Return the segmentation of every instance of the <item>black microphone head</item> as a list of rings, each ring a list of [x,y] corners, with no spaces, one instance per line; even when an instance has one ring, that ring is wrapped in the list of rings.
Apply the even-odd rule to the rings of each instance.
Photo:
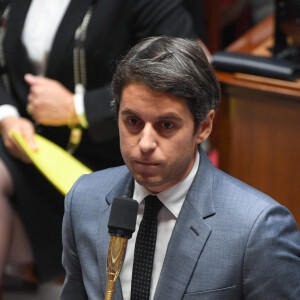
[[[136,221],[138,209],[138,202],[134,199],[122,197],[115,197],[111,206],[111,210],[109,219],[108,224],[108,231],[111,235],[116,236],[120,236],[129,239],[132,237],[132,233],[135,231]]]

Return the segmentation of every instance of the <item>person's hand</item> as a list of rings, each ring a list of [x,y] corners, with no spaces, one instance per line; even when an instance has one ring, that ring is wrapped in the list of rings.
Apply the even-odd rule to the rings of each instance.
[[[24,78],[26,82],[30,85],[30,92],[28,96],[28,101],[27,110],[29,114],[31,114],[33,119],[40,124],[51,126],[62,126],[71,123],[78,123],[78,120],[74,110],[73,94],[58,81],[43,77],[35,76],[31,74],[26,74]]]
[[[1,120],[0,124],[0,128],[1,134],[3,138],[4,144],[9,153],[14,157],[20,159],[26,163],[30,163],[31,161],[23,151],[18,145],[10,134],[11,131],[16,131],[23,135],[26,141],[31,148],[35,151],[37,151],[38,147],[34,140],[34,134],[35,130],[32,122],[25,118],[20,117],[8,116]]]

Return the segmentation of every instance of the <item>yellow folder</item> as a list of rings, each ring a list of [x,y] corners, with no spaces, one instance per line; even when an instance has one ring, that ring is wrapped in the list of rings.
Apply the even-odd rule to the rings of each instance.
[[[30,148],[22,135],[19,132],[14,131],[9,132],[19,145],[31,160],[32,162],[43,175],[64,195],[68,192],[79,176],[93,172],[78,160],[58,145],[47,139],[37,134],[34,137],[35,141],[38,146],[38,150],[36,152]]]

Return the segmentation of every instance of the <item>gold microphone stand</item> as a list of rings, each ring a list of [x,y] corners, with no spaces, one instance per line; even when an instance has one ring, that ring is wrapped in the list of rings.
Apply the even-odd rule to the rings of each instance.
[[[107,282],[105,300],[111,300],[113,295],[115,284],[116,281],[120,273],[123,263],[126,251],[127,243],[127,239],[122,237],[114,236],[113,235],[110,239],[107,258]]]

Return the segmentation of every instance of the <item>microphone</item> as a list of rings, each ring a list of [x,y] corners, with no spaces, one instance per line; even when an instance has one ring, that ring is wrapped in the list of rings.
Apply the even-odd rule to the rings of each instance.
[[[111,236],[108,250],[107,259],[107,265],[106,269],[107,273],[107,282],[105,300],[109,300],[112,299],[115,283],[120,273],[123,263],[126,251],[127,243],[128,239],[132,238],[132,234],[135,230],[138,207],[138,202],[132,199],[123,197],[115,197],[112,204],[111,209],[110,215],[108,223],[108,231]]]

